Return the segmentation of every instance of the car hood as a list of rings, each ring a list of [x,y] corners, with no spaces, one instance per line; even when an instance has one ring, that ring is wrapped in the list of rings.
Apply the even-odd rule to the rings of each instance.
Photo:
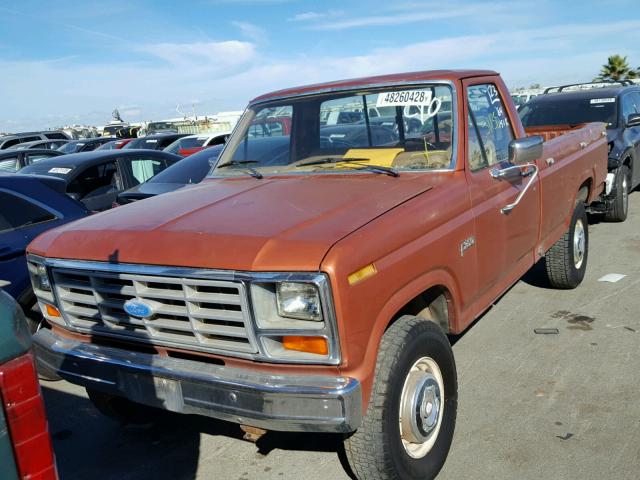
[[[56,258],[189,267],[254,271],[317,271],[328,250],[338,241],[390,209],[431,188],[433,179],[432,175],[404,173],[397,177],[367,173],[359,174],[298,175],[258,179],[247,177],[206,180],[200,184],[101,213],[47,232],[36,239],[29,247],[30,253]]]
[[[188,184],[178,183],[172,183],[146,182],[138,185],[119,194],[120,197],[124,197],[130,199],[141,199],[174,191],[181,188],[184,188]]]

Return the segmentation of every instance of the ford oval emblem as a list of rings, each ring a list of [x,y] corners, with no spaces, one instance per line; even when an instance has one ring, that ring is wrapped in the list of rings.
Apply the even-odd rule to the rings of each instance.
[[[124,303],[124,311],[131,316],[136,317],[143,318],[147,318],[151,317],[154,313],[153,308],[149,305],[140,300],[136,299],[131,299]]]

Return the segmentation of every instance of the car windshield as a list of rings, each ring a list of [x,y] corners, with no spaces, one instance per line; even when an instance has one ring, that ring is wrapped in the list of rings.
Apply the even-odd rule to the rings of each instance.
[[[244,175],[251,169],[253,176],[286,173],[327,173],[331,171],[343,173],[359,170],[373,171],[379,173],[388,171],[449,169],[453,167],[452,141],[454,137],[455,119],[452,115],[452,90],[448,85],[439,83],[409,87],[398,87],[360,92],[338,92],[260,103],[249,107],[211,174],[215,176]]]
[[[65,153],[74,153],[83,146],[86,144],[82,142],[70,142],[58,148],[58,151]]]
[[[170,153],[177,153],[183,149],[188,149],[202,147],[208,138],[209,137],[203,136],[197,137],[187,137],[176,140],[163,150]]]
[[[216,162],[221,151],[224,145],[212,146],[183,159],[159,173],[149,180],[149,183],[166,183],[185,184],[198,183],[204,179],[207,174],[211,169],[212,164]]]
[[[607,124],[607,128],[617,128],[617,101],[615,97],[593,98],[578,98],[568,95],[562,98],[545,97],[540,101],[534,101],[524,105],[519,112],[524,128],[548,125],[578,125],[589,122],[603,122]]]

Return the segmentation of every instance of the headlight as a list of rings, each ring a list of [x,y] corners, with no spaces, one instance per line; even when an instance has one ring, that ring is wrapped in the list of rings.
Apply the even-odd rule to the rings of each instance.
[[[51,286],[46,267],[44,265],[33,263],[29,263],[29,271],[34,290],[40,290],[48,292],[52,291],[51,290]]]
[[[251,280],[250,294],[256,328],[256,335],[261,351],[269,360],[281,362],[338,364],[341,360],[334,308],[328,278],[325,273],[276,273],[257,275]]]
[[[306,283],[283,282],[277,284],[277,302],[278,314],[283,317],[305,320],[322,321],[322,316],[321,307],[318,289],[314,284]]]

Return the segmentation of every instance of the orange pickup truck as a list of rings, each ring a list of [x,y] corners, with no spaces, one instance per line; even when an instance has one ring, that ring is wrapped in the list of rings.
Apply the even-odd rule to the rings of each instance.
[[[208,178],[201,184],[86,218],[43,234],[30,245],[28,259],[35,291],[49,328],[36,332],[35,345],[40,367],[86,388],[95,405],[105,413],[135,420],[143,405],[210,416],[241,424],[244,429],[343,433],[347,457],[358,479],[432,479],[444,464],[453,437],[457,405],[457,379],[454,358],[447,335],[461,333],[543,256],[550,283],[557,288],[574,288],[582,281],[587,264],[588,230],[585,208],[603,192],[607,170],[607,147],[604,124],[590,124],[570,130],[541,130],[528,137],[502,80],[492,71],[432,71],[359,79],[284,90],[259,97],[249,105]],[[292,128],[257,132],[253,124],[286,117]]]

